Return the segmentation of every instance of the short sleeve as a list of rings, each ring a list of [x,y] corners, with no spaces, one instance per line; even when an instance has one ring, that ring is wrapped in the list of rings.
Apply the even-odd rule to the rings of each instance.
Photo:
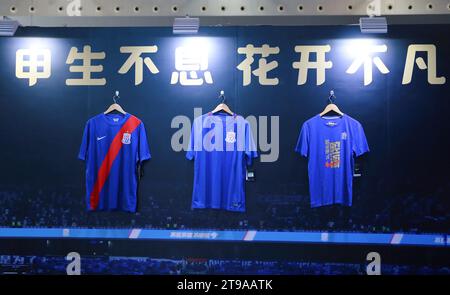
[[[258,156],[257,149],[254,140],[252,130],[250,124],[246,123],[245,134],[245,149],[246,161],[247,165],[251,165],[252,163],[253,158],[259,157]]]
[[[310,133],[309,128],[307,123],[304,123],[301,129],[297,142],[295,149],[296,152],[305,157],[308,157],[309,151],[310,137]]]
[[[354,133],[352,137],[352,149],[356,156],[359,156],[367,152],[369,152],[369,149],[367,141],[362,125],[358,123],[355,128]]]
[[[142,163],[142,162],[151,158],[151,156],[147,139],[146,131],[143,123],[141,122],[139,126],[139,137],[138,156],[138,162]]]
[[[81,144],[78,156],[79,159],[85,161],[88,155],[89,140],[90,134],[90,121],[88,121],[85,126],[84,130]]]

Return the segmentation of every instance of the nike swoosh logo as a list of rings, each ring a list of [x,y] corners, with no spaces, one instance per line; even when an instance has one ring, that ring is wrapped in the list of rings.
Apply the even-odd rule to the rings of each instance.
[[[99,141],[106,137],[107,136],[102,136],[104,137],[97,137],[97,141]]]

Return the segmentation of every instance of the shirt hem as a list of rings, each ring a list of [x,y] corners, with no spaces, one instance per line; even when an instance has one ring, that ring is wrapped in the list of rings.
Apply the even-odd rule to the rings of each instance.
[[[348,204],[341,202],[331,202],[331,203],[315,204],[311,204],[311,208],[315,208],[320,207],[334,205],[340,205],[350,207],[352,206],[351,202],[350,204]]]
[[[243,209],[235,210],[227,208],[218,207],[208,206],[192,206],[191,209],[209,209],[222,210],[234,212],[244,212],[247,210]]]

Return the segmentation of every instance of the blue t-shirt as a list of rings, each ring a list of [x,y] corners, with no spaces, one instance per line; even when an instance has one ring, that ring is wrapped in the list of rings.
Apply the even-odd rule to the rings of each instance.
[[[144,124],[136,117],[128,114],[100,114],[88,120],[86,124],[78,158],[86,161],[86,202],[88,210],[93,211],[108,210],[118,210],[136,212],[137,196],[137,184],[138,180],[137,165],[150,158],[150,154]]]
[[[249,122],[240,116],[220,113],[208,113],[194,119],[189,146],[186,156],[189,160],[195,159],[194,164],[194,178],[192,200],[192,208],[210,208],[241,212],[245,211],[245,193],[244,184],[246,176],[246,165],[251,165],[253,158],[257,157],[257,152]]]
[[[311,199],[311,207],[315,207],[334,204],[352,205],[352,182],[354,163],[354,156],[359,156],[369,151],[367,141],[364,133],[363,128],[359,122],[345,114],[340,117],[322,117],[318,114],[305,122],[302,126],[295,151],[308,158],[308,166],[309,184]]]

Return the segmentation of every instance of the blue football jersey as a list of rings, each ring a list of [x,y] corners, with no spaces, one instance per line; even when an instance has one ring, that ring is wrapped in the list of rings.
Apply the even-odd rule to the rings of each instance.
[[[308,167],[309,185],[311,201],[311,207],[315,207],[334,204],[340,204],[348,206],[352,206],[352,183],[354,163],[354,157],[359,156],[369,151],[369,149],[363,128],[358,121],[345,114],[340,117],[322,117],[318,114],[305,122],[301,129],[295,151],[308,158]]]
[[[210,208],[241,212],[245,211],[245,190],[244,186],[247,165],[251,165],[253,158],[257,157],[257,152],[249,122],[240,116],[220,113],[208,113],[196,118],[193,123],[189,147],[186,156],[190,160],[194,159],[194,178],[192,200],[192,208]]]
[[[88,120],[86,124],[78,157],[86,162],[86,202],[88,210],[92,211],[99,210],[118,210],[135,212],[137,203],[137,184],[138,180],[137,165],[150,158],[150,154],[144,125],[138,118],[129,114],[106,114],[102,113]]]

